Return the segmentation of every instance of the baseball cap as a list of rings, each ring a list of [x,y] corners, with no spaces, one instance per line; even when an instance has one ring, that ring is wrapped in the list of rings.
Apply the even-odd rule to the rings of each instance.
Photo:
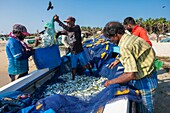
[[[77,20],[75,18],[70,16],[71,17],[69,17],[63,22],[68,22],[72,21],[75,22]]]
[[[30,36],[30,33],[28,33],[26,27],[20,24],[15,24],[13,27],[14,32],[15,31],[19,31],[20,32],[25,36]]]

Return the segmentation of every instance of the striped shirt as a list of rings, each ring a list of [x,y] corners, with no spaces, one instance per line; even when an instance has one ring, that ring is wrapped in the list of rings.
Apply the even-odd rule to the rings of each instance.
[[[144,40],[136,36],[127,34],[125,33],[120,40],[119,45],[118,45],[120,48],[120,61],[123,65],[125,69],[124,72],[136,72],[136,79],[140,79],[151,73],[154,69],[154,65],[155,53],[152,47]]]

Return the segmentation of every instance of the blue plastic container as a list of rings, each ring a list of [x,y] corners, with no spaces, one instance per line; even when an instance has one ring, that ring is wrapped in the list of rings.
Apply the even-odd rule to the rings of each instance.
[[[37,69],[41,69],[46,68],[52,69],[58,66],[60,66],[61,62],[60,52],[58,46],[59,45],[54,45],[49,47],[43,48],[41,48],[35,49],[35,52],[33,56],[34,61],[37,68]]]

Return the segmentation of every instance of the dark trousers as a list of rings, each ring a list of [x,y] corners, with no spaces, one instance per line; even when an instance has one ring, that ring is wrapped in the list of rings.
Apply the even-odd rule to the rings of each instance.
[[[28,74],[28,72],[24,72],[26,73],[19,74],[18,78],[17,79],[22,77]],[[15,80],[15,76],[17,75],[13,75],[9,74],[10,78],[11,78],[11,82]]]

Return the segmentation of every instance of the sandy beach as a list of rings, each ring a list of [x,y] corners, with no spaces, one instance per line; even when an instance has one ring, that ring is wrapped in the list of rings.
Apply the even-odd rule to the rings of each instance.
[[[158,71],[158,76],[159,82],[158,89],[157,100],[155,106],[155,113],[170,113],[170,103],[169,105],[170,99],[170,73],[169,73],[164,69],[162,69]],[[8,64],[8,62],[5,49],[5,41],[0,41],[0,59],[1,57],[0,64],[0,87],[1,87],[9,83],[10,82],[10,78],[9,78],[7,70]],[[170,43],[161,43],[151,42],[153,43],[153,47],[156,52],[157,56],[163,56],[170,57]],[[33,60],[32,61],[32,57],[30,57],[29,60],[29,73],[37,69],[36,68],[36,67]]]

